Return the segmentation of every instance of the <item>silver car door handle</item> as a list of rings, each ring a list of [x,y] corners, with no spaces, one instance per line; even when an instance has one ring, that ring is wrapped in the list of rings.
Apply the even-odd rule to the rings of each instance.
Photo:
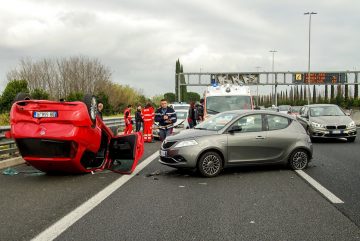
[[[263,136],[257,136],[256,139],[265,139],[265,137]]]

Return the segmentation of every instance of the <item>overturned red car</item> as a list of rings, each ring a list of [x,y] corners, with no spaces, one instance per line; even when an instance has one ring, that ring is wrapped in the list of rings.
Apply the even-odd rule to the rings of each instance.
[[[120,173],[131,173],[135,168],[144,151],[143,136],[138,132],[126,135],[114,135],[112,132],[97,115],[97,102],[95,97],[90,95],[86,95],[83,102],[79,101],[73,102],[23,99],[16,101],[12,106],[10,114],[10,119],[11,129],[5,136],[14,139],[23,158],[28,163],[41,171],[48,172],[85,173],[107,168]]]

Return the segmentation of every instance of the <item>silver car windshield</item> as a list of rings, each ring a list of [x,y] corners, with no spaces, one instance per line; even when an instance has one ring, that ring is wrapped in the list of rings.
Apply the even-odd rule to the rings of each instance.
[[[283,105],[279,106],[279,111],[289,111],[291,107],[290,105]]]
[[[214,116],[213,116],[201,123],[196,126],[195,129],[209,130],[213,131],[217,131],[223,128],[232,120],[238,115],[234,113],[221,113]]]
[[[292,106],[291,109],[292,112],[299,112],[302,107],[303,106]]]
[[[311,107],[310,110],[310,115],[311,117],[326,116],[343,116],[345,115],[339,107],[335,106],[321,106],[317,107]]]
[[[176,112],[177,118],[178,119],[183,119],[181,120],[186,119],[187,115],[187,112],[182,112],[184,111],[180,112]]]
[[[189,108],[189,106],[185,105],[175,105],[177,106],[173,106],[173,108],[175,111],[178,110],[188,110]]]
[[[247,109],[251,109],[251,97],[249,96],[210,96],[206,98],[206,110],[208,114],[214,114],[226,111],[233,110]]]

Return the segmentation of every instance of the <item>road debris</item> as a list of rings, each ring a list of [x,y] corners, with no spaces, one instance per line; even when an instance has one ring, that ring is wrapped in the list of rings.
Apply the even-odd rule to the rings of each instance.
[[[39,176],[46,175],[46,174],[45,172],[37,171],[31,171],[27,172],[21,172],[19,173],[24,173],[25,176]]]
[[[6,168],[2,173],[3,175],[7,175],[12,176],[19,174],[19,172],[15,169],[8,167],[10,168]]]
[[[144,175],[147,177],[149,177],[156,176],[161,174],[162,173],[158,170],[149,174]]]

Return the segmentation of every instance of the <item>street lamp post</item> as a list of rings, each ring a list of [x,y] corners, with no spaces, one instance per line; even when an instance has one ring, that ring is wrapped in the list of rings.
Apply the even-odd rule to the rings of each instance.
[[[310,62],[311,46],[311,16],[318,13],[314,12],[307,12],[303,14],[305,15],[309,15],[309,36],[308,41],[309,39],[308,50],[308,79],[307,77],[308,85],[308,93],[307,98],[308,106],[310,103],[310,72]]]
[[[201,76],[202,68],[200,67],[199,80],[199,84],[201,84]]]
[[[274,71],[274,54],[278,51],[276,50],[270,50],[269,52],[273,53],[272,54],[272,72],[275,72]],[[277,96],[274,96],[274,85],[272,85],[272,100],[273,102],[275,97],[275,105],[277,105]],[[275,74],[273,73],[273,80],[272,82],[275,83],[274,76],[275,78]]]
[[[259,97],[258,88],[260,80],[260,74],[259,77],[257,85],[257,106],[259,106]],[[254,67],[256,68],[258,73],[259,73],[259,71],[261,67],[259,66]]]

